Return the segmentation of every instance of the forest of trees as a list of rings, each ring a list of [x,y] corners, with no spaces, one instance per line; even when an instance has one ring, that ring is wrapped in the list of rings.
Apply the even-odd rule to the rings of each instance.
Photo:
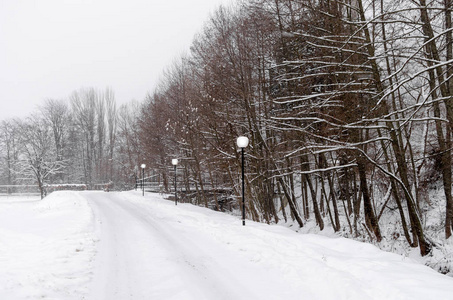
[[[67,99],[58,100],[52,99],[47,100],[31,115],[23,120],[19,119],[3,120],[0,129],[1,165],[0,184],[9,186],[38,184],[42,197],[47,190],[43,187],[47,184],[83,184],[89,188],[101,187],[108,184],[112,184],[119,189],[133,187],[138,171],[137,166],[139,159],[139,138],[136,131],[140,110],[140,104],[134,102],[117,108],[113,92],[109,87],[104,91],[99,91],[92,87],[73,92]]]
[[[47,100],[36,114],[23,121],[3,121],[1,128],[3,184],[12,184],[32,178],[39,178],[38,183],[51,182],[95,184],[112,181],[118,188],[131,183],[140,163],[146,163],[149,170],[160,174],[167,191],[171,186],[171,157],[180,159],[178,175],[181,186],[194,189],[195,195],[187,200],[195,204],[220,208],[220,199],[208,191],[215,189],[230,189],[235,203],[241,202],[240,153],[235,139],[242,134],[250,138],[250,143],[246,150],[246,209],[248,218],[268,223],[293,222],[301,227],[313,219],[321,231],[327,225],[344,235],[378,242],[384,239],[399,239],[425,256],[453,234],[452,168],[453,88],[452,0],[248,0],[227,8],[223,6],[214,13],[194,40],[189,52],[167,69],[155,91],[140,104],[134,103],[116,108],[112,90],[85,89],[74,92],[66,101]],[[431,202],[430,190],[442,188],[443,202]],[[442,213],[440,219],[429,219],[427,212],[434,208]],[[386,220],[393,220],[391,232]]]
[[[234,189],[236,197],[240,201],[240,159],[235,140],[240,135],[248,136],[246,179],[246,205],[249,218],[270,223],[293,220],[301,227],[309,220],[315,220],[321,230],[327,222],[336,231],[347,231],[352,236],[362,236],[378,242],[390,234],[383,231],[382,216],[391,213],[397,216],[393,238],[402,238],[412,247],[418,247],[423,256],[439,241],[451,237],[453,216],[451,156],[453,113],[453,90],[452,1],[366,0],[252,0],[241,3],[232,8],[220,8],[210,19],[192,44],[191,52],[169,67],[155,94],[145,101],[140,127],[143,147],[155,168],[162,168],[171,156],[181,158],[185,181],[196,185],[198,196],[192,201],[208,206],[205,186],[227,186]],[[443,212],[441,220],[427,220],[427,210],[438,204],[430,201],[429,192],[438,186],[443,189],[445,200],[439,209]],[[428,224],[441,224],[443,233],[435,237],[425,235]]]

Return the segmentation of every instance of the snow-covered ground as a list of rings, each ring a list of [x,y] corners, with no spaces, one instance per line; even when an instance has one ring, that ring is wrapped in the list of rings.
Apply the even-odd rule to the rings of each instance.
[[[453,299],[453,278],[442,275],[408,258],[381,251],[371,245],[346,239],[298,233],[281,226],[271,226],[248,221],[244,228],[237,217],[186,204],[175,205],[155,194],[147,194],[143,198],[139,192],[106,193],[102,192],[54,192],[43,200],[24,198],[0,198],[0,299],[186,299],[422,299]]]
[[[79,295],[85,295],[89,292],[88,287],[93,272],[92,263],[96,253],[96,236],[93,230],[93,214],[85,198],[76,193],[64,192],[52,194],[40,202],[39,197],[0,197],[0,299],[10,300],[23,299],[84,299]]]

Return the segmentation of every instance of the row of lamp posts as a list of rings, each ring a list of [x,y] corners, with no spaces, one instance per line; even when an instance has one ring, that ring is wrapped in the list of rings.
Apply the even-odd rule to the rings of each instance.
[[[245,165],[244,152],[244,148],[248,147],[249,141],[248,137],[243,136],[241,136],[237,138],[237,145],[241,150],[241,159],[242,189],[242,223],[244,227],[245,225],[245,190],[244,171]],[[175,201],[175,205],[177,205],[177,191],[176,170],[178,163],[178,159],[172,159],[172,164],[174,167],[174,177]],[[142,191],[144,197],[144,169],[146,168],[146,164],[142,164],[141,166],[142,172]]]
[[[172,164],[174,167],[174,173],[175,179],[174,179],[175,197],[175,205],[177,205],[177,192],[176,177],[176,168],[178,164],[178,159],[172,159]],[[146,164],[141,164],[142,174],[142,180],[141,184],[142,186],[142,194],[144,197],[144,192],[145,190],[144,185],[145,187],[144,169],[146,168]]]

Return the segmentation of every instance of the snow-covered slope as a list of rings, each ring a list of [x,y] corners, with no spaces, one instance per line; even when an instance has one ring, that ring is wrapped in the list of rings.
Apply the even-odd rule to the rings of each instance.
[[[431,269],[404,257],[381,251],[374,246],[342,238],[332,238],[315,235],[297,233],[281,226],[272,226],[248,221],[244,228],[236,217],[185,204],[176,205],[154,194],[141,195],[135,192],[110,193],[98,192],[57,192],[38,202],[20,202],[0,200],[0,299],[235,299],[453,299],[453,278],[441,275]]]

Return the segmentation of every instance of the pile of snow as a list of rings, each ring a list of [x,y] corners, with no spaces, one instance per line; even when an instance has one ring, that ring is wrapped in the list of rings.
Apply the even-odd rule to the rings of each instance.
[[[92,261],[95,254],[95,245],[96,239],[93,233],[93,218],[91,210],[86,201],[73,192],[61,192],[51,194],[42,201],[37,198],[11,197],[0,200],[0,299],[82,299],[82,295],[87,293],[87,287],[92,277]]]

